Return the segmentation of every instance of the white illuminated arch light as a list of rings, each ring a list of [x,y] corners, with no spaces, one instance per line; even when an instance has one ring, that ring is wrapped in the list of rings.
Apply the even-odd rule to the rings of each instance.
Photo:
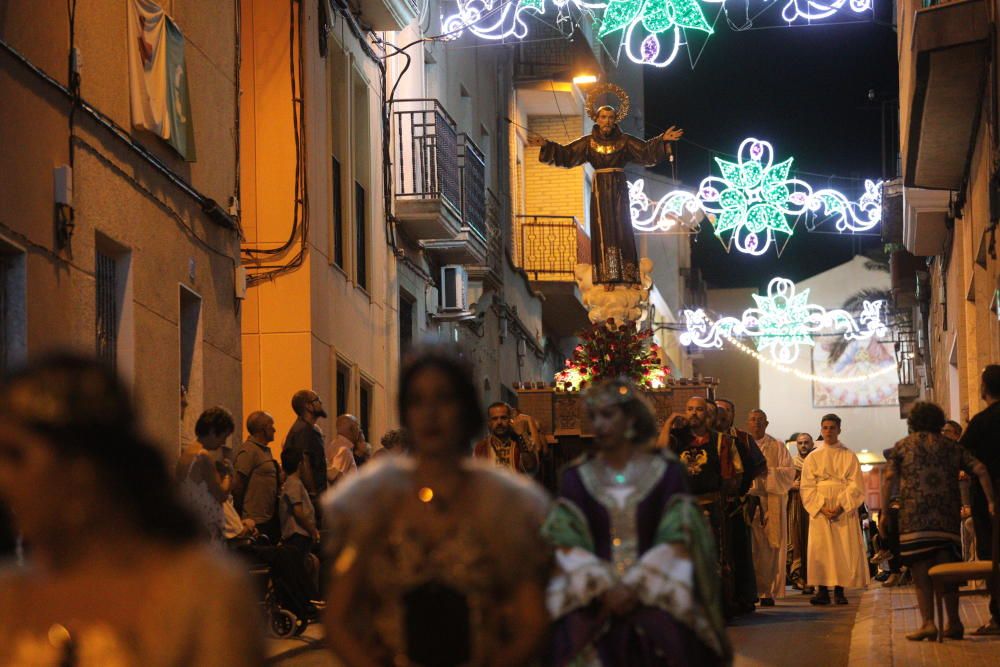
[[[709,216],[715,226],[715,235],[722,239],[725,233],[738,251],[757,256],[764,254],[775,240],[775,234],[793,235],[793,228],[788,221],[804,215],[823,221],[835,220],[837,232],[860,233],[870,231],[882,221],[882,181],[865,180],[865,191],[857,201],[852,201],[840,191],[830,188],[814,189],[807,181],[788,177],[794,158],[775,163],[773,146],[769,142],[750,137],[741,142],[736,163],[714,158],[723,176],[708,176],[702,180],[696,193],[677,190],[669,193],[655,205],[654,215],[648,215],[650,203],[641,180],[629,183],[630,208],[633,227],[641,231],[668,231],[685,215],[690,216],[700,210]]]
[[[571,17],[571,9],[594,16],[600,40],[620,31],[621,41],[620,51],[637,64],[663,68],[674,62],[684,40],[684,32],[690,30],[712,35],[715,29],[704,16],[702,4],[725,5],[726,0],[549,0],[555,9],[556,24]],[[456,12],[441,19],[446,39],[456,39],[467,30],[480,38],[492,40],[524,39],[530,32],[524,18],[528,12],[542,17],[547,13],[546,0],[456,0]],[[851,11],[856,14],[871,11],[873,0],[789,0],[782,10],[782,18],[789,26],[807,24]],[[762,4],[770,5],[772,0],[762,0]]]
[[[827,310],[821,306],[808,303],[809,289],[796,294],[794,282],[778,276],[769,282],[766,296],[752,295],[758,307],[746,309],[740,318],[725,317],[712,321],[703,310],[684,310],[685,330],[680,336],[681,345],[693,345],[704,348],[721,348],[723,338],[731,341],[737,337],[747,337],[754,340],[759,353],[770,352],[771,359],[781,364],[792,364],[798,359],[801,345],[815,345],[812,335],[832,330],[842,332],[844,340],[865,340],[873,337],[882,338],[888,331],[881,317],[884,301],[864,301],[862,311],[858,319],[843,309]]]

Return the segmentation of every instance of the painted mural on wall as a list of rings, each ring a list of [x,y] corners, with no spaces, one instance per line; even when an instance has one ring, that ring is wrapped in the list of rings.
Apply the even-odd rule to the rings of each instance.
[[[853,340],[842,346],[839,340],[826,338],[819,340],[812,348],[812,358],[813,374],[822,376],[854,377],[868,375],[870,380],[863,382],[833,384],[813,379],[813,408],[854,407],[881,407],[898,405],[898,383],[896,373],[880,372],[896,366],[893,344],[875,339]]]

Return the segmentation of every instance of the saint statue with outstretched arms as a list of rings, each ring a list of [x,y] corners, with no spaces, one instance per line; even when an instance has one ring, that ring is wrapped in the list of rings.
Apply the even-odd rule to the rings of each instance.
[[[593,88],[588,96],[587,113],[595,123],[591,133],[564,145],[545,140],[538,157],[542,163],[568,168],[576,167],[588,163],[594,168],[590,206],[594,284],[635,286],[641,283],[639,260],[631,220],[628,189],[624,168],[630,162],[652,167],[671,154],[670,142],[680,139],[684,131],[672,127],[647,142],[621,131],[618,124],[627,116],[629,105],[628,95],[619,87],[609,83]],[[620,99],[620,109],[609,106],[593,107],[597,94],[613,91]]]

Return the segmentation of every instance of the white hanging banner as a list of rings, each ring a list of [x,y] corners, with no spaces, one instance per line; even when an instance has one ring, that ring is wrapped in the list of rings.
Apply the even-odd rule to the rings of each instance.
[[[128,0],[127,6],[130,95],[132,125],[147,130],[164,139],[187,161],[195,161],[196,156],[185,60],[183,36],[176,25],[157,3],[150,0]]]

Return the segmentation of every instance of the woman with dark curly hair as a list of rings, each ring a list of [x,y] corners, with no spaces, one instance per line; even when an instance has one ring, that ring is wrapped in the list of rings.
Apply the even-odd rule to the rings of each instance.
[[[882,485],[883,506],[887,508],[893,484],[898,481],[900,548],[903,563],[910,567],[917,590],[917,599],[923,621],[921,628],[906,637],[912,641],[935,638],[938,632],[934,621],[933,590],[928,570],[935,565],[961,560],[961,497],[958,479],[960,469],[978,477],[988,497],[990,512],[994,511],[993,488],[986,468],[968,450],[940,434],[946,418],[940,407],[931,402],[919,402],[913,405],[908,419],[909,435],[895,444],[886,457],[888,462]],[[946,638],[961,639],[965,633],[958,612],[958,597],[952,594],[945,597],[948,625],[944,632]]]
[[[552,634],[551,664],[601,667],[671,665],[675,667],[726,665],[732,658],[722,619],[718,572],[710,528],[687,490],[685,468],[670,450],[657,454],[649,449],[657,432],[655,418],[633,384],[621,379],[596,383],[585,395],[594,434],[594,453],[563,472],[559,498],[544,527],[544,534],[556,548],[557,570],[548,587],[548,609],[555,621]]]
[[[195,518],[176,498],[162,453],[142,436],[129,394],[109,369],[93,360],[64,355],[44,359],[8,377],[0,387],[0,498],[11,507],[28,548],[27,567],[0,569],[0,664],[64,665],[89,664],[169,667],[261,664],[262,632],[254,611],[257,606],[241,568],[198,540]]]

